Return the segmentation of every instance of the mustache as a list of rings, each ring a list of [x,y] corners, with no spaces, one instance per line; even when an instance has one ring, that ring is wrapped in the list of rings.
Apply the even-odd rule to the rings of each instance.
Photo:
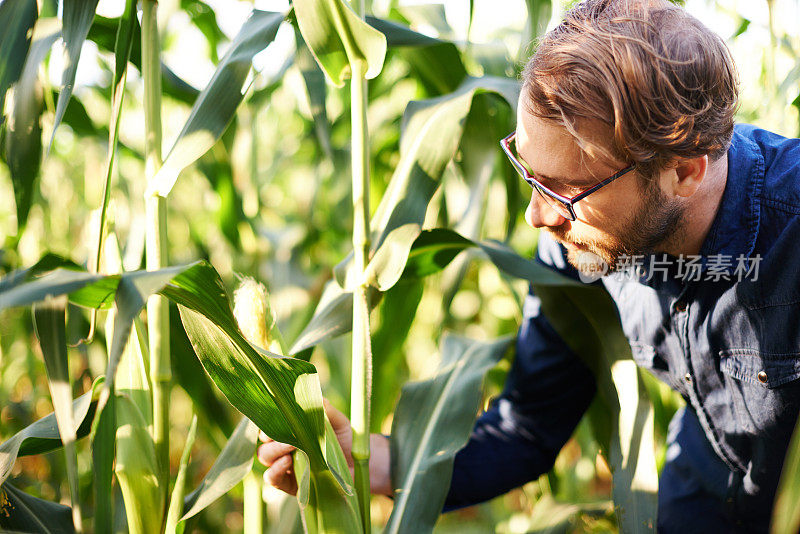
[[[548,233],[553,239],[562,244],[572,243],[571,244],[584,246],[591,245],[591,243],[581,242],[583,241],[577,241],[569,237],[568,231],[566,231],[560,227],[555,227],[551,228],[545,228],[544,231]]]

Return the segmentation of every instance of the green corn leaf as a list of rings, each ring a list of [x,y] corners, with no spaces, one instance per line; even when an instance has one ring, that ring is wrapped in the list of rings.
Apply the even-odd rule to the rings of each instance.
[[[196,357],[190,342],[184,331],[176,305],[170,304],[170,349],[172,372],[176,384],[185,390],[191,399],[196,412],[201,419],[201,426],[222,443],[225,437],[232,433],[235,426],[228,403],[220,398],[216,389]]]
[[[770,531],[774,534],[789,534],[800,531],[800,509],[797,505],[800,500],[800,418],[794,431],[785,460],[774,506]]]
[[[48,452],[59,449],[62,445],[55,414],[51,413],[28,426],[4,442],[0,446],[0,485],[6,480],[12,469],[17,457]],[[102,385],[104,381],[104,377],[98,377],[94,382],[90,390],[72,402],[72,415],[73,427],[77,440],[88,435]]]
[[[512,341],[509,336],[489,343],[448,335],[442,341],[442,362],[434,377],[422,382],[405,385],[394,416],[391,435],[392,481],[394,493],[394,507],[384,533],[410,533],[431,532],[441,512],[449,488],[455,454],[465,445],[470,436],[481,400],[481,383],[486,372],[500,360]]]
[[[191,21],[202,33],[207,40],[210,51],[212,61],[216,63],[218,60],[217,49],[221,43],[227,40],[226,36],[219,28],[214,10],[206,3],[199,0],[181,0],[180,5],[181,9],[188,15]]]
[[[346,79],[374,78],[381,72],[386,52],[386,38],[381,32],[373,28],[354,12],[347,3],[341,0],[295,0],[293,4],[298,25],[303,38],[330,82],[337,87],[342,87]]]
[[[479,248],[495,266],[510,276],[527,280],[538,285],[555,286],[582,286],[583,284],[562,275],[530,259],[524,258],[505,245],[496,241],[472,241],[451,230],[438,228],[421,232],[411,248],[402,278],[415,278],[432,274],[442,269],[462,251],[472,247]]]
[[[404,261],[421,230],[430,201],[439,186],[445,168],[455,155],[461,141],[465,123],[476,96],[487,92],[502,96],[511,107],[515,109],[519,89],[516,81],[503,78],[486,77],[469,79],[455,93],[425,101],[411,102],[404,113],[399,162],[385,193],[371,221],[373,257],[366,271],[369,283],[384,291],[396,283],[403,271]],[[352,254],[334,269],[336,278],[342,288],[350,289],[353,281]],[[386,248],[381,250],[385,242]]]
[[[474,96],[479,93],[492,92],[499,94],[515,109],[519,91],[518,83],[510,79],[490,77],[468,79],[455,93],[441,97],[409,104],[403,118],[401,145],[401,159],[372,221],[373,239],[377,249],[392,230],[408,223],[422,224],[430,200],[438,185],[445,167],[454,156],[462,136],[465,120],[471,108]]]
[[[0,20],[3,30],[0,34],[0,116],[3,112],[6,91],[20,78],[31,41],[31,33],[38,15],[36,0],[6,0],[0,4]]]
[[[112,396],[104,402],[105,409],[98,411],[92,422],[92,438],[91,447],[93,468],[92,472],[95,503],[94,527],[96,532],[111,532],[114,521],[114,503],[112,483],[113,475],[113,464],[116,453],[116,430],[117,426],[115,404],[116,406],[116,396]],[[103,393],[107,393],[104,388]]]
[[[83,270],[80,266],[68,259],[53,253],[46,253],[33,266],[26,268],[13,271],[0,280],[0,295],[17,286],[33,279],[34,277],[61,267],[72,270]]]
[[[479,238],[488,204],[486,200],[490,182],[494,173],[497,154],[497,139],[503,136],[506,128],[490,115],[491,94],[477,95],[467,119],[459,150],[461,155],[459,166],[466,182],[470,187],[469,200],[467,206],[462,213],[449,215],[449,221],[458,221],[453,223],[456,231],[469,239],[475,240]],[[450,308],[452,301],[459,289],[475,254],[471,251],[458,256],[444,274],[442,281],[443,292],[442,309],[446,317],[450,317]]]
[[[180,522],[184,522],[207,507],[238,484],[252,468],[253,459],[257,443],[258,427],[251,421],[245,417],[239,423],[210,469],[197,488],[183,499],[183,514],[180,518]]]
[[[221,397],[196,357],[190,342],[184,331],[177,308],[170,305],[170,350],[173,376],[177,385],[184,389],[191,399],[196,412],[201,419],[201,427],[211,436],[215,443],[222,443],[227,435],[232,433],[235,426],[228,403]]]
[[[553,9],[552,0],[525,0],[526,6],[528,13],[524,35],[526,36],[528,42],[524,43],[520,48],[520,52],[525,57],[519,57],[520,61],[524,61],[531,51],[529,46],[534,43],[537,38],[543,35],[552,16]]]
[[[323,151],[329,159],[333,158],[331,143],[330,125],[326,108],[326,87],[324,74],[315,60],[311,52],[303,40],[299,31],[295,29],[295,40],[297,49],[295,60],[303,78],[310,109],[314,122],[317,138]]]
[[[97,44],[100,49],[115,55],[118,29],[121,21],[117,18],[109,18],[96,15],[94,19],[87,38]],[[191,106],[196,100],[200,92],[178,76],[167,66],[161,62],[162,88],[165,95]],[[132,33],[132,44],[129,61],[141,72],[141,29],[138,19],[134,17]],[[69,112],[69,107],[63,119],[66,123],[66,116]]]
[[[172,492],[166,519],[165,534],[182,534],[184,530],[184,525],[179,522],[183,507],[185,489],[189,460],[196,437],[197,427],[197,415],[193,414],[183,451],[179,465],[179,469]]]
[[[537,284],[549,286],[583,286],[578,282],[568,278],[530,259],[524,258],[504,244],[494,241],[472,241],[451,230],[442,228],[420,231],[418,226],[410,224],[399,228],[387,238],[379,251],[384,257],[376,253],[368,267],[372,283],[381,283],[380,290],[388,290],[399,280],[412,280],[438,272],[448,265],[460,252],[472,248],[479,248],[494,265],[510,276],[527,280]],[[352,294],[340,286],[350,284],[348,265],[340,264],[334,272],[341,282],[327,284],[313,316],[294,343],[289,352],[295,354],[314,346],[324,340],[348,332],[352,327]],[[376,305],[381,294],[371,286],[370,307]]]
[[[419,4],[408,5],[397,8],[397,13],[404,19],[409,21],[411,26],[428,26],[432,28],[438,36],[445,38],[449,38],[453,36],[453,31],[448,22],[445,7],[443,3],[417,3]]]
[[[61,29],[59,21],[54,18],[38,20],[34,28],[31,45],[20,76],[14,90],[13,104],[7,125],[8,131],[6,137],[6,157],[15,193],[18,235],[24,229],[32,202],[37,178],[40,170],[42,155],[42,145],[41,114],[43,110],[43,98],[42,89],[38,79],[39,66],[55,41],[60,35]]]
[[[371,413],[371,432],[379,432],[383,421],[393,410],[403,382],[407,380],[408,368],[405,358],[405,342],[417,312],[423,293],[423,283],[419,280],[402,280],[385,293],[379,308],[379,325],[372,335],[373,367],[373,391],[380,392],[372,398]]]
[[[113,302],[114,294],[119,283],[119,275],[105,276],[70,269],[58,268],[53,271],[26,283],[18,283],[22,281],[16,279],[15,283],[1,284],[5,289],[0,294],[0,310],[11,307],[24,306],[43,300],[49,296],[56,296],[64,294],[70,294],[73,303],[92,308],[101,308],[108,309]]]
[[[534,286],[534,292],[541,298],[543,311],[554,328],[570,347],[592,370],[597,380],[599,402],[603,409],[589,410],[590,420],[612,471],[613,479],[613,499],[621,532],[641,532],[654,530],[656,523],[658,476],[655,459],[655,446],[653,432],[653,410],[635,364],[631,358],[630,347],[620,325],[617,311],[609,295],[601,288],[592,286],[576,287]]]
[[[0,487],[0,528],[4,532],[33,532],[45,534],[71,534],[75,532],[72,520],[72,513],[69,507],[56,503],[34,497],[5,482]]]
[[[269,435],[278,441],[291,444],[308,452],[319,467],[323,462],[318,440],[322,434],[322,422],[321,413],[315,415],[313,404],[306,409],[295,395],[307,388],[303,383],[316,380],[315,368],[307,362],[286,358],[273,357],[253,348],[239,333],[232,316],[224,317],[210,313],[228,306],[226,298],[213,304],[214,310],[197,301],[198,293],[187,295],[171,287],[166,292],[167,296],[178,303],[182,320],[196,353],[207,372],[233,405],[252,420]],[[211,299],[217,282],[210,276],[199,282],[205,286],[201,289]],[[186,305],[194,305],[209,315],[196,311]],[[309,426],[302,429],[300,423],[307,420]],[[216,297],[224,297],[224,293],[218,293]]]
[[[396,21],[378,18],[371,16],[366,16],[365,19],[370,26],[384,34],[387,43],[387,47],[421,47],[434,45],[448,42],[414,31],[409,27]]]
[[[128,529],[133,533],[151,532],[160,528],[163,511],[160,498],[161,489],[155,476],[157,464],[153,439],[148,429],[152,426],[153,409],[148,370],[145,330],[139,318],[134,316],[133,323],[133,333],[129,337],[119,358],[115,386],[116,392],[114,414],[116,425],[114,448],[115,463],[114,469],[121,491],[126,510],[138,512],[128,516]],[[108,235],[105,248],[105,265],[111,272],[122,271],[122,262],[115,234]],[[118,317],[122,308],[118,297],[117,307],[109,312],[106,321],[106,336],[113,340]],[[97,445],[111,449],[111,445],[103,442],[105,435],[101,435]],[[115,347],[112,342],[109,360],[117,358],[113,353]],[[117,297],[124,294],[121,284]]]
[[[333,281],[326,284],[319,302],[311,319],[289,350],[289,354],[294,355],[316,345],[326,339],[340,335],[351,330],[353,315],[353,297],[351,292],[343,290],[340,285]],[[371,308],[377,303],[381,295],[372,288],[367,288],[368,300]]]
[[[126,506],[129,532],[133,534],[146,534],[161,531],[163,514],[161,492],[156,475],[158,469],[154,445],[144,417],[138,408],[127,395],[117,395],[116,400],[116,453],[114,470],[121,489]]]
[[[219,64],[209,83],[196,100],[188,118],[175,143],[168,153],[163,165],[148,186],[148,194],[167,196],[174,185],[180,172],[195,161],[214,145],[228,126],[244,96],[244,84],[250,71],[253,56],[265,48],[274,38],[280,25],[284,18],[284,14],[254,10],[235,38],[228,51]]]
[[[92,23],[95,11],[99,0],[63,0],[63,38],[65,46],[65,67],[62,75],[61,88],[56,108],[53,130],[49,144],[51,147],[54,138],[56,129],[60,123],[72,94],[79,60],[82,48]]]
[[[419,80],[428,95],[435,96],[447,94],[455,91],[467,77],[467,72],[463,62],[461,53],[456,45],[452,42],[432,37],[416,32],[407,26],[396,21],[383,19],[367,16],[365,21],[385,35],[388,48],[398,48],[400,55],[410,67],[411,75]]]
[[[82,525],[78,479],[77,454],[75,449],[76,433],[71,406],[72,402],[72,389],[69,375],[66,334],[66,314],[67,298],[63,295],[34,305],[33,310],[35,331],[40,343],[44,360],[54,413],[64,448],[68,480],[72,504],[73,522],[78,530],[82,532]]]
[[[206,264],[199,264],[200,268],[178,275],[162,293],[178,304],[185,329],[204,368],[232,404],[275,440],[294,445],[308,456],[310,473],[310,493],[319,498],[320,508],[315,507],[312,500],[308,514],[315,515],[322,532],[353,532],[359,525],[358,509],[351,485],[349,471],[340,471],[345,459],[337,443],[329,444],[331,436],[326,436],[326,426],[322,406],[322,396],[315,367],[302,360],[283,357],[262,350],[248,343],[239,330],[217,272]]]
[[[138,271],[116,275],[104,276],[59,269],[29,283],[15,286],[0,294],[0,308],[28,304],[45,299],[49,295],[70,294],[72,301],[91,308],[106,306],[113,300],[116,310],[106,375],[108,379],[103,386],[92,425],[93,444],[92,448],[95,483],[95,500],[96,504],[95,527],[98,531],[110,530],[113,520],[111,516],[112,506],[111,480],[115,454],[115,444],[117,432],[115,382],[117,369],[128,341],[133,323],[150,295],[160,290],[178,274],[199,267],[195,265],[172,267],[154,271]],[[140,445],[145,436],[135,427],[136,417],[127,410],[124,421],[130,426],[130,433],[138,437],[129,442],[132,449]],[[136,494],[144,494],[148,492],[139,485],[129,491],[127,502]],[[125,465],[137,467],[142,458],[137,458]],[[153,509],[162,510],[160,504]],[[147,530],[148,524],[140,527]]]

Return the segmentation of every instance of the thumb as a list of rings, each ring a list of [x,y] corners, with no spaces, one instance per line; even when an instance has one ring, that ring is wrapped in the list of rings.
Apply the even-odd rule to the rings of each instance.
[[[338,433],[350,427],[350,423],[347,417],[333,406],[327,399],[323,399],[323,404],[325,412],[328,417],[335,432]]]

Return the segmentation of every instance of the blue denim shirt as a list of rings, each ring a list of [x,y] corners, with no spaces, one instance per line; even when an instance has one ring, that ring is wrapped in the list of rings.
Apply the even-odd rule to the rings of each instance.
[[[687,403],[669,425],[667,461],[659,479],[659,532],[766,531],[784,458],[800,405],[800,143],[748,125],[736,126],[728,157],[728,176],[723,198],[701,250],[701,275],[684,276],[677,258],[662,257],[669,266],[656,273],[648,255],[639,261],[644,268],[636,275],[605,275],[600,281],[616,303],[625,335],[629,339],[635,361],[679,393]],[[527,298],[516,346],[516,357],[501,397],[479,418],[469,443],[457,456],[446,510],[482,501],[534,479],[548,471],[593,398],[596,388],[593,376],[540,313],[540,301],[532,292]],[[542,231],[536,259],[575,278],[577,272],[565,262],[565,250]],[[752,258],[750,274],[736,271],[738,258]]]

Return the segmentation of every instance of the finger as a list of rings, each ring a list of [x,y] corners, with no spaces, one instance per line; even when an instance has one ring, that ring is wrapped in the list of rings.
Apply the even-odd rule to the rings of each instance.
[[[259,435],[258,437],[260,441],[265,442],[269,442],[274,441],[262,431],[259,431]]]
[[[280,458],[288,455],[296,448],[291,445],[273,441],[271,441],[258,447],[257,454],[259,461],[266,466],[269,467]]]
[[[343,413],[336,409],[333,405],[323,398],[323,403],[325,412],[329,419],[334,430],[340,430],[349,427],[350,423],[347,417]]]
[[[287,455],[276,460],[269,469],[265,472],[264,477],[266,482],[280,490],[293,495],[297,494],[297,485],[293,470],[293,460],[291,456]]]

